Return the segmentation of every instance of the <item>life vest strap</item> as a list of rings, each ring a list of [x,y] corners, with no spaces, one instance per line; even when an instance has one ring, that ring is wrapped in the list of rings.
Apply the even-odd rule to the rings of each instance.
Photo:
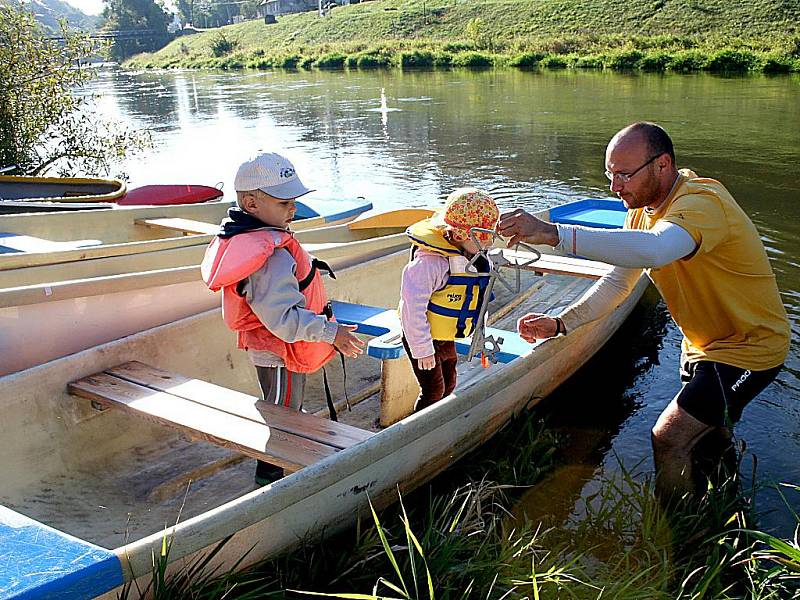
[[[323,376],[323,383],[330,420],[338,422],[338,417],[335,405],[332,396],[328,380],[326,368],[322,366]],[[344,355],[337,350],[341,360],[343,376],[343,386],[346,404],[348,411],[352,411],[351,405],[347,391],[347,375]]]
[[[329,265],[328,263],[315,257],[312,257],[310,270],[306,277],[301,280],[298,280],[299,290],[302,293],[311,283],[317,271],[325,271],[334,279],[336,279],[335,273]]]

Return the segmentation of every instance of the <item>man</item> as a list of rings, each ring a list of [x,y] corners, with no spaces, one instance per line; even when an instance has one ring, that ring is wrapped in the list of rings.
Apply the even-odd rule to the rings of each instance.
[[[702,438],[712,432],[730,437],[730,427],[740,419],[744,407],[776,377],[788,353],[790,337],[789,324],[767,256],[754,225],[721,183],[676,167],[672,140],[659,125],[639,121],[619,131],[608,144],[605,159],[610,188],[629,208],[623,230],[610,230],[546,223],[519,209],[502,215],[498,228],[500,234],[510,238],[509,247],[520,241],[554,246],[568,253],[614,264],[615,268],[556,318],[531,313],[518,320],[519,334],[529,342],[565,333],[607,314],[627,296],[644,269],[661,294],[673,318],[682,331],[681,390],[662,413],[652,430],[657,489],[665,497],[693,491],[691,451]]]

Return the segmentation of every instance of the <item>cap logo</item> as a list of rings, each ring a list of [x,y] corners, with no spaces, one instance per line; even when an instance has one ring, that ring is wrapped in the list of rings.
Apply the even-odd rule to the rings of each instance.
[[[290,178],[294,176],[295,175],[295,171],[293,168],[289,167],[285,167],[280,170],[279,175],[282,178]]]

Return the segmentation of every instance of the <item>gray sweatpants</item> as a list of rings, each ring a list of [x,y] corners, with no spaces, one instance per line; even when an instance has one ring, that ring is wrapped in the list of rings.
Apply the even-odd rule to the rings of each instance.
[[[288,371],[285,367],[264,367],[256,366],[257,377],[261,391],[262,400],[291,408],[298,411],[302,409],[306,376],[307,375]],[[279,479],[283,476],[283,468],[258,460],[256,468],[256,481],[262,484]]]
[[[306,377],[305,374],[290,372],[284,367],[264,367],[256,366],[257,377],[261,391],[262,400],[279,405],[286,406],[298,410],[302,410]]]

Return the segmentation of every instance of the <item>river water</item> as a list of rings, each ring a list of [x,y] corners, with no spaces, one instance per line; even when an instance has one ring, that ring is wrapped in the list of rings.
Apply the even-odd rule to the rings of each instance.
[[[793,340],[800,330],[800,77],[621,74],[613,73],[492,71],[335,73],[130,72],[102,69],[90,89],[101,112],[153,133],[154,148],[123,163],[132,186],[154,183],[222,183],[230,199],[234,172],[240,161],[258,149],[280,149],[291,158],[305,182],[323,199],[364,196],[380,209],[437,205],[455,186],[477,186],[490,191],[504,208],[519,206],[534,209],[578,198],[608,196],[603,162],[605,145],[612,134],[631,121],[645,119],[660,122],[674,138],[678,164],[722,181],[752,218],[767,248],[792,324]],[[535,497],[537,503],[550,502],[566,510],[595,487],[601,470],[616,470],[619,463],[640,473],[652,470],[648,430],[679,387],[677,374],[680,334],[655,294],[650,293],[624,329],[596,359],[548,402],[554,425],[569,435],[564,466]],[[793,343],[785,371],[747,410],[736,434],[748,443],[743,469],[749,475],[757,461],[756,480],[763,483],[800,482],[800,353]],[[757,494],[760,525],[788,537],[795,524],[778,494],[767,487]],[[800,493],[783,490],[794,509],[800,508]]]

